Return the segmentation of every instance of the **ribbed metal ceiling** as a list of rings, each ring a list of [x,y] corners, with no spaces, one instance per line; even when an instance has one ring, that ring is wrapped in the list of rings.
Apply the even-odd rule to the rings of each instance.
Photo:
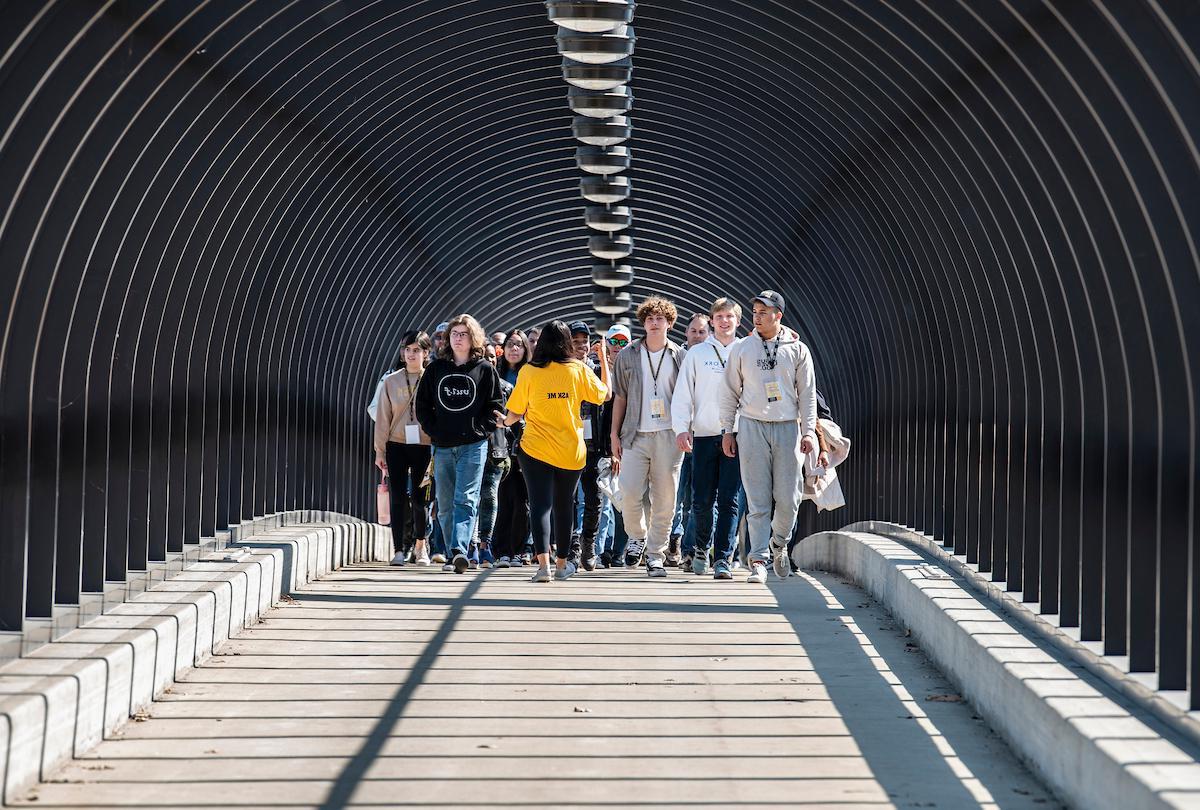
[[[1144,0],[661,2],[637,5],[632,120],[633,298],[664,292],[686,313],[772,287],[789,299],[788,319],[814,350],[821,384],[859,451],[846,474],[852,517],[887,518],[938,533],[1025,595],[1179,687],[1200,658],[1186,622],[1189,594],[1197,593],[1194,514],[1198,491],[1196,411],[1200,280],[1197,257],[1200,9],[1193,3]],[[490,329],[535,325],[551,317],[591,317],[591,268],[571,120],[552,26],[540,2],[7,2],[0,14],[0,301],[8,304],[0,353],[0,627],[40,614],[244,517],[303,507],[368,514],[371,474],[363,404],[404,331],[468,310]],[[1181,628],[1161,644],[1154,628]]]

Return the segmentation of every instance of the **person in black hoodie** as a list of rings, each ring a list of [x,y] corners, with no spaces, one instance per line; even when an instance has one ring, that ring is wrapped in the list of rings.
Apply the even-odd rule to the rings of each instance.
[[[485,336],[481,326],[471,315],[463,314],[449,320],[446,344],[422,376],[416,397],[416,415],[421,427],[432,441],[438,515],[449,558],[442,570],[462,573],[470,567],[467,552],[476,523],[483,469],[488,453],[488,439],[504,404],[499,377],[494,367],[484,359]]]

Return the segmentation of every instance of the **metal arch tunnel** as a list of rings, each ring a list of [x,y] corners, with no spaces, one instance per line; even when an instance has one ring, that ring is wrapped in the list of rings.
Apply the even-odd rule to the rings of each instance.
[[[686,312],[772,286],[791,301],[789,320],[814,350],[821,384],[858,451],[844,478],[851,505],[837,520],[888,519],[936,535],[1066,625],[1200,703],[1200,551],[1197,547],[1200,264],[1198,260],[1200,13],[1191,3],[1146,0],[889,3],[811,0],[801,3],[659,0],[638,6],[632,173],[637,244],[633,297],[665,292]],[[369,515],[372,474],[363,405],[403,331],[467,310],[490,328],[533,325],[552,317],[592,317],[590,269],[568,109],[551,27],[540,2],[74,2],[0,3],[0,452],[0,629],[8,632],[244,519],[303,508]]]

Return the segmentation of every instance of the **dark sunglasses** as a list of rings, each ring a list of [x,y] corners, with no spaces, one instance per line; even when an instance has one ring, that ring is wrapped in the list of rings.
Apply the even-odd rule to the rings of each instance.
[[[623,336],[618,335],[607,338],[610,345],[621,347],[625,347],[629,344],[629,339]]]

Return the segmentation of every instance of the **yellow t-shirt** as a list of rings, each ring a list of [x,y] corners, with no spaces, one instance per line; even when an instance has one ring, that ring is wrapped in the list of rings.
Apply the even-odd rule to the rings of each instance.
[[[583,400],[602,405],[609,390],[595,373],[578,360],[565,363],[550,363],[542,369],[527,363],[522,367],[513,390],[507,401],[507,409],[515,414],[523,414],[526,421],[520,448],[531,457],[561,469],[578,470],[585,466],[586,454],[580,410]]]

